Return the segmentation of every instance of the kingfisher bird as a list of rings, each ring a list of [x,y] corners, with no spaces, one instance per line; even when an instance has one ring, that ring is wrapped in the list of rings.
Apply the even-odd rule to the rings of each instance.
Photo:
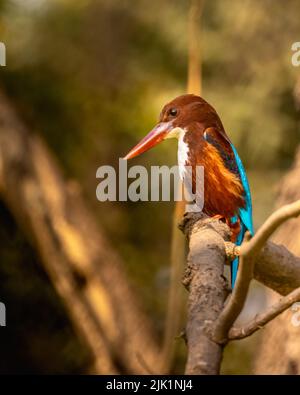
[[[249,185],[244,167],[235,147],[230,140],[216,111],[209,103],[199,96],[191,94],[186,94],[178,97],[165,105],[161,111],[158,123],[123,159],[130,159],[148,150],[164,140],[170,138],[178,138],[178,159],[179,173],[182,179],[185,173],[184,168],[189,165],[192,169],[192,182],[194,188],[196,166],[204,166],[204,203],[202,212],[211,217],[221,219],[227,223],[232,233],[232,239],[237,245],[241,245],[244,235],[247,230],[253,235],[252,207],[251,196]],[[236,279],[239,261],[237,256],[231,264],[231,283],[233,288]]]

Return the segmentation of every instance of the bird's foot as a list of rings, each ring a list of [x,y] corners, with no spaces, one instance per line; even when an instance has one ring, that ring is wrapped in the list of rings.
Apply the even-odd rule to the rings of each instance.
[[[212,219],[219,220],[227,224],[231,231],[231,242],[235,242],[236,241],[241,229],[239,219],[237,222],[233,223],[231,220],[231,219],[225,217],[225,216],[218,214],[211,217]]]
[[[240,232],[241,227],[240,225],[240,221],[238,220],[237,222],[233,223],[231,220],[231,219],[225,217],[225,216],[218,214],[211,217],[211,218],[215,220],[219,220],[227,224],[231,231],[231,242],[235,243]]]

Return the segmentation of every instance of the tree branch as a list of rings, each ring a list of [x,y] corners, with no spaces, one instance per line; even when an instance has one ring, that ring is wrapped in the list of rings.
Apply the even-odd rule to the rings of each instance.
[[[300,212],[300,201],[296,201],[296,202],[282,207],[271,215],[257,232],[251,240],[247,233],[239,252],[240,254],[240,264],[236,284],[232,294],[228,302],[225,306],[217,321],[213,335],[213,339],[219,343],[225,343],[228,339],[228,333],[233,324],[240,313],[243,307],[248,293],[249,285],[253,276],[255,261],[258,255],[268,239],[282,223],[291,218],[299,216]]]
[[[285,246],[276,244],[271,241],[268,241],[263,249],[257,257],[254,269],[254,278],[261,283],[282,295],[287,295],[295,289],[300,287],[300,258],[291,253]]]
[[[280,208],[273,213],[258,230],[253,238],[247,243],[241,246],[240,254],[243,256],[257,256],[257,255],[263,247],[269,238],[277,229],[280,225],[289,219],[297,217],[300,215],[300,200],[297,200],[296,202],[286,205]]]
[[[240,257],[239,268],[235,286],[233,290],[232,294],[227,304],[226,304],[217,321],[213,335],[213,339],[217,342],[221,344],[227,342],[227,337],[229,329],[230,329],[243,308],[248,292],[250,283],[253,277],[253,273],[255,261],[252,256],[245,256],[240,253]],[[247,231],[243,244],[243,245],[250,242],[250,235]]]
[[[223,344],[232,339],[242,337],[264,325],[294,302],[299,300],[300,278],[300,258],[295,256],[283,246],[266,240],[285,220],[300,215],[300,201],[279,209],[269,218],[252,239],[247,235],[240,249],[228,241],[229,229],[226,224],[208,217],[202,214],[186,214],[180,228],[189,236],[189,250],[188,263],[183,282],[189,289],[188,313],[186,335],[188,350],[188,359],[185,373],[194,374],[218,374],[222,354]],[[243,328],[232,328],[233,324],[243,307],[247,294],[250,282],[253,277],[283,295],[287,295],[282,300],[265,312],[259,315]],[[237,255],[241,256],[237,281],[232,295],[224,309],[219,305],[223,303],[228,292],[223,276],[223,265]]]
[[[257,257],[254,268],[254,279],[278,293],[282,295],[286,295],[300,286],[300,258],[291,253],[285,246],[276,244],[272,241],[268,241]],[[225,242],[225,246],[227,258],[226,264],[230,264],[234,257],[240,255],[240,247],[237,247],[233,242]]]
[[[259,314],[252,320],[248,323],[241,327],[234,327],[230,329],[228,337],[229,340],[233,340],[242,339],[249,336],[264,326],[292,305],[300,300],[300,288],[298,288],[286,296],[282,298],[276,303],[264,312]]]
[[[212,341],[210,335],[213,324],[221,312],[223,304],[228,292],[227,283],[223,275],[223,270],[226,257],[225,250],[224,240],[229,238],[229,230],[227,226],[219,221],[210,219],[203,215],[190,213],[185,215],[183,223],[181,227],[189,238],[189,249],[188,262],[183,281],[184,285],[189,289],[188,308],[188,314],[186,330],[186,335],[188,351],[188,358],[186,366],[186,374],[218,374],[222,357],[222,346]]]

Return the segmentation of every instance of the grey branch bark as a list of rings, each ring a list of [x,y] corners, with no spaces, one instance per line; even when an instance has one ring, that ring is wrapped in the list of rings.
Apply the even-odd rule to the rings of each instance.
[[[282,295],[286,295],[300,286],[300,258],[289,251],[285,246],[277,244],[271,241],[268,241],[257,257],[254,268],[254,278],[261,283],[269,288]],[[230,242],[226,242],[226,251],[229,258],[232,259],[236,253],[240,254],[240,248]],[[229,259],[226,264],[230,263]]]
[[[226,282],[223,276],[224,263],[228,262],[227,254],[231,255],[232,251],[237,252],[236,247],[227,240],[230,232],[227,226],[202,214],[186,214],[180,227],[189,238],[189,251],[187,267],[183,281],[189,291],[187,324],[186,335],[188,350],[188,358],[186,368],[186,374],[218,374],[222,355],[223,345],[229,340],[257,330],[291,305],[294,301],[298,301],[299,290],[293,292],[249,323],[245,328],[232,328],[233,324],[243,307],[247,294],[250,281],[254,277],[283,295],[300,286],[300,259],[289,252],[286,248],[267,241],[268,237],[287,219],[298,216],[300,212],[300,200],[278,210],[271,216],[251,240],[248,236],[238,252],[241,258],[239,272],[235,289],[227,305],[223,308],[227,292]]]
[[[188,351],[188,357],[186,367],[186,374],[219,374],[220,367],[222,356],[222,346],[211,340],[211,332],[215,321],[222,311],[223,305],[228,292],[227,283],[223,275],[224,264],[226,257],[224,240],[229,237],[228,228],[219,222],[205,219],[199,221],[200,217],[195,214],[185,215],[184,221],[181,227],[189,238],[189,252],[186,271],[183,280],[184,285],[188,288],[189,292],[188,303],[188,314],[186,330],[186,336]]]
[[[257,257],[254,269],[254,278],[258,281],[281,295],[286,295],[288,294],[300,286],[300,258],[289,251],[285,246],[277,244],[271,241],[268,241],[263,249]]]

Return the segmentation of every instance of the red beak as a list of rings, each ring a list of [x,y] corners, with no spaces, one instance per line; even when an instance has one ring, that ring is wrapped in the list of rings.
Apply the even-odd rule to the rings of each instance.
[[[157,124],[155,128],[150,132],[134,147],[130,150],[130,151],[123,159],[127,160],[135,157],[139,155],[153,147],[162,141],[166,135],[173,127],[171,122],[162,122],[158,124]]]

